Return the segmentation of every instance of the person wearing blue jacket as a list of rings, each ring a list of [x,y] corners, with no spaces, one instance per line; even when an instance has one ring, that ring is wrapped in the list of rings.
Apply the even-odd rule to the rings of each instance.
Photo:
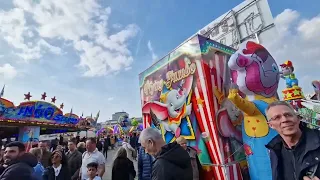
[[[33,148],[31,149],[30,149],[29,153],[34,155],[37,159],[38,160],[38,164],[37,165],[32,168],[34,168],[34,172],[33,174],[36,180],[42,180],[42,176],[45,169],[44,168],[42,164],[41,165],[42,151],[40,148]]]
[[[150,180],[152,179],[151,174],[152,176],[152,167],[153,157],[145,152],[145,151],[142,147],[139,149],[138,162],[138,180]]]

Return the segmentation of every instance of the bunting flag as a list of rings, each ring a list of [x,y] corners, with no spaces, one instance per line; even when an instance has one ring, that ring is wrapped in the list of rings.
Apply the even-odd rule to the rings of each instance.
[[[101,110],[99,110],[95,118],[95,121],[97,121],[99,117],[100,111]]]
[[[2,89],[0,94],[0,98],[4,96],[4,94],[5,84]]]
[[[71,108],[69,115],[69,117],[71,117],[73,113],[73,108]]]

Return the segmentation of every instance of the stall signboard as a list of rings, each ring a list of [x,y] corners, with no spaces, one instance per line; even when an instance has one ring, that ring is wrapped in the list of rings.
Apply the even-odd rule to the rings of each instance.
[[[267,42],[277,34],[272,14],[267,0],[246,0],[211,22],[203,28],[198,31],[197,33],[221,43],[234,48],[237,49],[240,43],[247,40],[258,41],[261,45]]]
[[[0,121],[12,122],[23,123],[40,124],[47,125],[45,124],[52,125],[60,125],[73,126],[79,123],[80,118],[76,115],[71,112],[69,113],[63,114],[62,110],[53,104],[43,101],[31,101],[23,102],[18,106],[14,106],[13,103],[5,99],[1,98],[0,101]]]

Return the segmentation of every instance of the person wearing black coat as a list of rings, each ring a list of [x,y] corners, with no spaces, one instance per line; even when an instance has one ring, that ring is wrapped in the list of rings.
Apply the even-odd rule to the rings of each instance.
[[[143,148],[141,148],[139,149],[138,164],[138,179],[141,180],[150,180],[153,178],[151,177],[152,171],[152,167],[153,157],[151,155],[147,154]]]
[[[141,132],[140,138],[139,138],[142,146],[148,154],[155,156],[155,160],[153,161],[152,172],[152,180],[193,180],[193,171],[191,163],[190,157],[187,151],[183,149],[180,145],[175,142],[167,144],[166,143],[159,132],[159,131],[154,128],[149,127],[145,129]]]
[[[135,134],[134,132],[132,137],[130,137],[130,145],[135,149],[136,149],[138,138],[137,140],[136,132]]]
[[[285,180],[289,178],[283,177],[283,175],[289,173],[297,177],[297,179],[302,179],[302,177],[307,175],[307,171],[316,165],[317,167],[313,175],[320,178],[320,130],[313,130],[308,128],[304,126],[300,126],[303,130],[302,138],[299,144],[304,146],[300,154],[299,146],[295,147],[297,156],[302,157],[296,164],[296,166],[300,167],[298,171],[294,171],[294,169],[291,169],[290,172],[284,173],[283,162],[283,157],[281,151],[283,151],[283,142],[279,134],[269,143],[266,146],[270,151],[271,166],[272,170],[273,180]]]
[[[66,157],[61,151],[57,150],[56,150],[51,154],[50,159],[49,166],[46,168],[43,174],[43,180],[71,180],[71,176],[69,171]]]
[[[70,172],[71,178],[71,180],[77,180],[79,175],[78,169],[79,170],[81,168],[82,162],[82,153],[77,150],[76,147],[76,139],[74,138],[68,141],[68,146],[69,150],[66,154],[68,162],[68,167]]]
[[[175,142],[174,143],[170,143],[162,147],[161,151],[160,152],[156,157],[155,161],[153,162],[152,173],[152,179],[155,180],[192,180],[193,178],[193,170],[191,165],[191,161],[188,152],[183,149],[180,145]]]
[[[4,163],[4,156],[3,158],[4,154],[4,148],[0,150],[0,174],[3,174],[1,173],[5,170]]]
[[[99,152],[100,151],[101,153],[103,146],[99,138],[98,137],[96,142],[97,142],[96,146]]]
[[[135,178],[136,174],[136,172],[134,168],[133,162],[127,158],[127,153],[125,148],[121,147],[120,147],[117,153],[116,158],[114,161],[112,169],[112,180],[132,180]]]
[[[277,101],[269,105],[266,111],[269,126],[277,131],[279,134],[270,141],[265,147],[269,149],[271,162],[272,176],[272,180],[291,180],[295,179],[312,180],[320,179],[320,131],[316,129],[311,129],[305,126],[299,119],[291,105],[283,101]]]
[[[105,138],[104,142],[103,146],[104,144],[103,150],[103,154],[104,154],[107,160],[107,154],[110,144],[110,137],[108,134],[107,138]]]
[[[36,177],[33,176],[34,169],[32,168],[37,165],[38,162],[36,157],[34,155],[25,152],[25,147],[23,143],[19,142],[13,142],[6,144],[6,145],[4,157],[4,162],[7,167],[4,170],[0,176],[0,180],[32,180]]]

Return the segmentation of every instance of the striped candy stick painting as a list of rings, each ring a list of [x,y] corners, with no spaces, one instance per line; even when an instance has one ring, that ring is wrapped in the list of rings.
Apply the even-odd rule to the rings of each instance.
[[[212,85],[219,84],[216,77],[218,77],[216,73],[211,71],[213,67],[211,67],[206,63],[210,63],[203,60],[196,62],[197,66],[197,72],[196,77],[197,87],[195,87],[195,101],[202,102],[197,104],[199,111],[196,111],[197,118],[200,119],[199,124],[202,124],[201,129],[203,132],[207,132],[211,135],[211,140],[206,144],[211,151],[211,158],[214,165],[213,167],[215,174],[215,179],[242,179],[239,166],[235,163],[231,165],[228,165],[233,162],[233,159],[230,152],[230,145],[226,138],[221,137],[218,131],[215,114],[220,108],[219,104],[215,101],[213,101],[215,98],[212,92]],[[223,68],[223,61],[219,61],[222,65],[217,66]],[[218,59],[211,60],[217,62]],[[222,55],[218,58],[224,58]],[[221,82],[220,85],[221,86],[223,82]]]

